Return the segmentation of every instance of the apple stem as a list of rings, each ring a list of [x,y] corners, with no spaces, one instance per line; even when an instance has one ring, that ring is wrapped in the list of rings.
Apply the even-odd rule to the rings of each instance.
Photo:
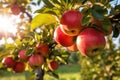
[[[41,68],[37,68],[35,71],[36,80],[44,80],[44,70]]]

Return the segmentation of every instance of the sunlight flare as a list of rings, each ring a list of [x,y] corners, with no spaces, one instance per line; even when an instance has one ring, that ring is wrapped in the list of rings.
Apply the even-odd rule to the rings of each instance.
[[[17,29],[13,20],[11,19],[10,18],[10,17],[0,15],[0,32],[7,33],[11,33],[15,35],[17,31]]]

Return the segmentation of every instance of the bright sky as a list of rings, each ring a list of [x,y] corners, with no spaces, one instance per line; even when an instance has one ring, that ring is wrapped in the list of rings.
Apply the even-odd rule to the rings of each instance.
[[[16,27],[17,27],[14,23],[15,21],[11,18],[7,16],[0,15],[0,32],[1,32],[6,35],[7,35],[7,31],[9,33],[11,33],[15,35],[17,31]],[[11,43],[14,41],[10,38],[8,38],[6,42]],[[0,39],[0,44],[4,44],[5,42],[3,38],[1,41]]]
[[[11,19],[13,18],[8,18],[10,17],[0,15],[0,31],[5,32],[9,32],[15,34],[17,31],[16,27],[13,20]]]

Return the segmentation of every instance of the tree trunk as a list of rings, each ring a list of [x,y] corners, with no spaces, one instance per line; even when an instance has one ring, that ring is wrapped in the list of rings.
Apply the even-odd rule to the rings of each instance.
[[[44,80],[44,70],[41,68],[39,68],[35,70],[35,72],[36,80]]]

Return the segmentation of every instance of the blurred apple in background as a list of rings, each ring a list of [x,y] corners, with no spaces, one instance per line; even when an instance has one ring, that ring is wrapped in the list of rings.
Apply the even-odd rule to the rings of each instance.
[[[44,57],[42,55],[36,54],[32,54],[30,57],[28,62],[31,67],[38,67],[43,65],[44,63]]]
[[[29,56],[26,55],[26,50],[24,49],[20,51],[18,55],[18,58],[22,60],[27,61],[29,57]]]
[[[16,61],[11,57],[7,56],[8,57],[4,57],[2,61],[2,64],[6,67],[11,68],[15,66]]]
[[[22,62],[16,62],[15,66],[13,67],[13,71],[16,73],[23,72],[25,69],[25,64]]]
[[[49,46],[47,44],[43,43],[38,43],[36,46],[36,52],[40,53],[41,54],[46,57],[49,55]]]
[[[49,69],[52,71],[56,70],[59,66],[58,62],[56,61],[50,61],[48,64]]]

